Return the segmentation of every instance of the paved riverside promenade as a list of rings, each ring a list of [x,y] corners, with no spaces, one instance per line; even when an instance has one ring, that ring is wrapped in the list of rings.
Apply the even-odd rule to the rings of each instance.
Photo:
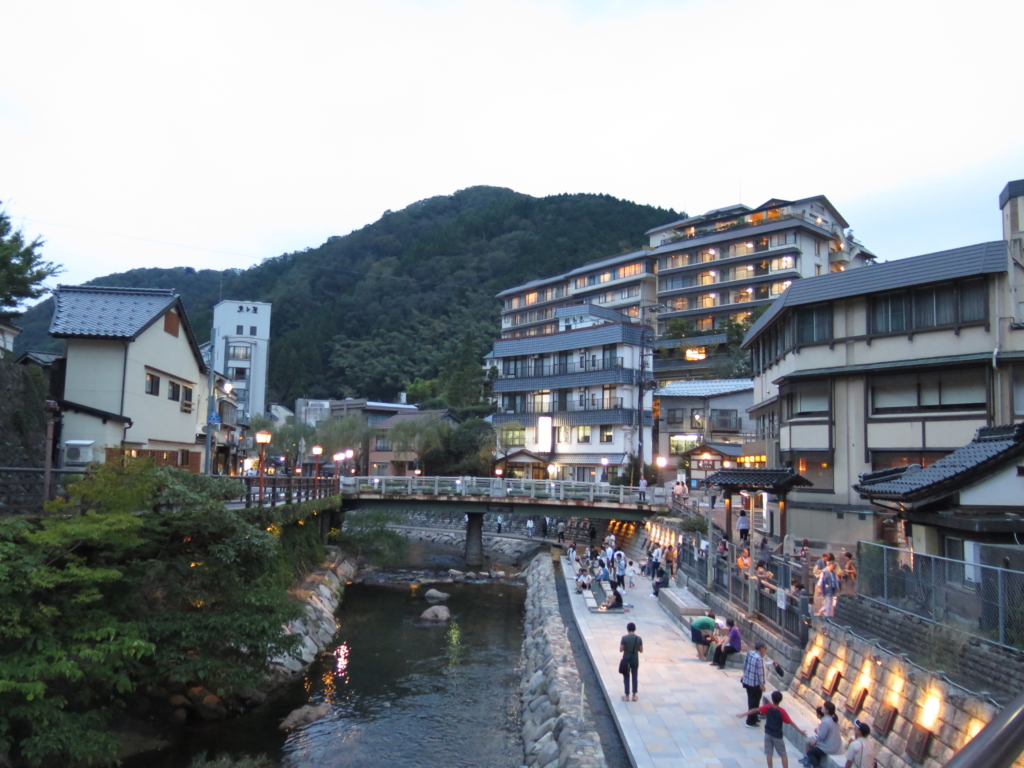
[[[562,557],[562,563],[575,619],[611,708],[633,765],[637,768],[765,768],[763,723],[758,729],[746,728],[745,720],[734,715],[747,710],[746,694],[740,683],[741,669],[720,670],[699,659],[690,639],[651,595],[651,580],[638,575],[635,589],[625,589],[624,600],[633,606],[628,613],[593,613],[586,607],[582,595],[576,595],[570,563]],[[645,646],[639,664],[638,702],[622,702],[622,676],[616,671],[621,657],[618,644],[628,622],[634,622]],[[784,690],[783,706],[802,729],[811,734],[817,719]],[[803,742],[787,744],[791,767],[796,765],[803,753]],[[769,671],[766,690],[770,693],[778,679]],[[774,764],[782,765],[777,755]]]

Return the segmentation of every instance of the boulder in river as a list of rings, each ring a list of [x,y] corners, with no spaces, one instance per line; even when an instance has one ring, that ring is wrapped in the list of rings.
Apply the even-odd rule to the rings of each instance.
[[[329,714],[331,707],[327,704],[321,704],[316,706],[312,705],[307,705],[299,708],[291,712],[282,722],[279,726],[280,730],[287,731],[302,727],[322,718]]]
[[[439,591],[435,589],[431,589],[426,592],[425,597],[428,601],[442,601],[448,599],[450,596],[450,594]]]
[[[421,620],[435,622],[447,622],[452,618],[449,609],[445,606],[441,605],[437,605],[429,608],[421,614]]]
[[[453,577],[459,576],[463,576],[465,574],[464,573],[456,569],[453,568],[448,570],[448,574],[452,576]]]

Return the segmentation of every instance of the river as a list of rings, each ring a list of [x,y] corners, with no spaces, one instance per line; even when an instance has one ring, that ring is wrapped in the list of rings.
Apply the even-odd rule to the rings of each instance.
[[[518,705],[519,661],[523,636],[524,586],[495,583],[451,584],[437,587],[452,594],[447,602],[454,620],[448,625],[424,625],[417,618],[429,605],[423,597],[426,587],[380,583],[359,583],[348,586],[337,614],[340,627],[333,644],[284,695],[265,706],[232,721],[190,728],[183,741],[167,753],[143,755],[125,763],[126,768],[187,768],[196,754],[266,754],[285,768],[318,768],[447,766],[451,768],[513,768],[521,764],[522,750]],[[409,567],[444,569],[458,567],[460,559],[452,547],[414,544]],[[306,703],[329,703],[330,715],[289,735],[278,730],[277,724],[292,710]]]

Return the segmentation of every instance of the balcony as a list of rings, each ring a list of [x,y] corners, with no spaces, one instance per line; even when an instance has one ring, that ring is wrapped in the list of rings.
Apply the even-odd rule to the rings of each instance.
[[[514,406],[498,406],[498,413],[509,414],[544,414],[560,412],[594,411],[620,409],[624,407],[622,397],[609,397],[611,398],[579,399],[564,401],[560,403],[546,401],[521,403]]]
[[[807,215],[801,212],[797,212],[764,219],[753,223],[742,219],[723,225],[710,226],[690,233],[679,233],[665,239],[660,245],[662,246],[729,232],[744,229],[796,219],[804,221],[833,234],[837,232],[836,224],[823,221],[817,221],[815,217]]]
[[[498,379],[510,379],[553,376],[587,372],[610,370],[619,370],[623,368],[623,357],[603,358],[580,362],[572,362],[525,365],[516,370],[510,369],[510,372],[499,374]]]
[[[710,427],[713,432],[739,431],[741,425],[741,421],[739,417],[735,415],[712,415],[710,419]]]

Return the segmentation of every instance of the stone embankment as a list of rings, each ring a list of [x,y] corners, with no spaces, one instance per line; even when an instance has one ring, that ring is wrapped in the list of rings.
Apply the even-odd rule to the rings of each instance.
[[[542,543],[537,540],[515,538],[485,534],[482,539],[486,557],[518,564],[526,554],[537,548]],[[410,539],[464,547],[466,540],[465,530],[425,528],[421,527],[389,526],[393,530]]]
[[[583,701],[580,677],[559,610],[553,566],[550,558],[541,555],[534,558],[526,570],[527,594],[525,620],[524,669],[520,695],[522,716],[525,763],[529,768],[606,768],[607,764],[590,712]]]

